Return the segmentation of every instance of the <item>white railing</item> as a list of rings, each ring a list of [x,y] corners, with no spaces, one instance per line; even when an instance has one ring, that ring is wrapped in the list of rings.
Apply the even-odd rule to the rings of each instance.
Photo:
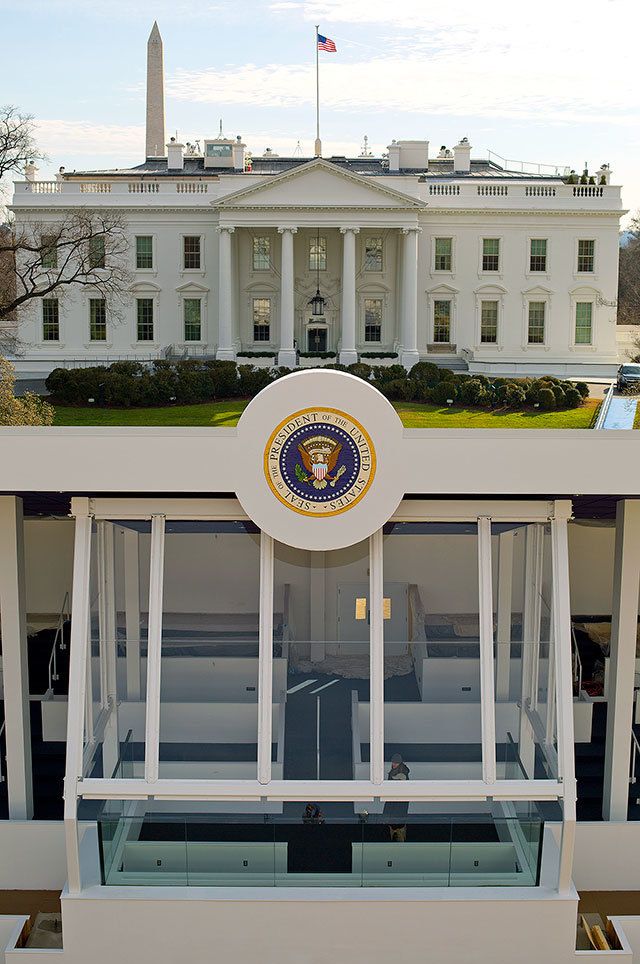
[[[640,758],[640,743],[632,727],[631,734],[631,758],[629,782],[630,784],[634,784],[636,779],[636,761],[639,756]],[[640,802],[640,798],[636,797],[636,804]]]
[[[612,382],[607,390],[597,416],[596,421],[593,427],[595,431],[603,429],[614,394],[614,386]]]
[[[491,185],[479,185],[477,188],[477,194],[480,196],[508,196],[509,188],[505,185],[497,185],[493,184]]]
[[[448,196],[460,196],[460,185],[450,184],[429,184],[429,195]]]
[[[556,197],[556,187],[549,185],[533,185],[529,186],[525,186],[525,197],[545,197],[549,196]]]
[[[2,742],[2,739],[5,729],[6,724],[4,720],[0,726],[0,784],[4,782],[5,780],[3,764],[3,755],[1,746]]]
[[[569,166],[530,162],[504,158],[498,154],[489,150],[487,153],[489,161],[494,161],[501,167],[506,170],[522,173],[536,174],[542,176],[556,176],[563,177],[569,175],[570,171]]]
[[[572,647],[572,662],[573,678],[574,684],[576,684],[578,697],[582,691],[583,670],[574,627],[572,623],[571,627]]]
[[[80,187],[80,193],[97,194],[102,194],[111,193],[111,188],[112,186],[110,182],[102,181],[96,182],[81,182]]]
[[[159,182],[128,182],[128,193],[159,193],[160,187]]]
[[[208,183],[200,182],[178,181],[175,186],[177,193],[208,193]]]
[[[62,651],[66,649],[66,644],[64,641],[64,624],[69,618],[69,592],[66,592],[63,601],[61,610],[58,617],[58,622],[48,666],[48,691],[53,691],[53,682],[59,681],[59,676],[57,666],[57,654],[58,648]]]

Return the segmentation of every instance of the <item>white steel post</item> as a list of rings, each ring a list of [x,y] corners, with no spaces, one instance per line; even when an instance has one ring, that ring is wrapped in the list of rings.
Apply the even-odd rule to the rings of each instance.
[[[496,741],[495,716],[493,606],[492,581],[491,520],[482,516],[478,521],[478,554],[479,600],[480,654],[480,687],[482,738],[482,760],[483,778],[486,783],[496,783]]]
[[[500,533],[499,538],[497,618],[496,677],[496,696],[498,701],[508,701],[509,695],[511,656],[513,563],[514,549],[514,529]]]
[[[145,753],[145,779],[148,783],[157,781],[159,768],[160,704],[161,678],[161,659],[165,530],[165,515],[153,515],[151,522],[151,535],[147,662]]]
[[[140,585],[139,562],[139,536],[137,531],[126,527],[123,532],[124,570],[124,588],[126,647],[127,700],[132,701],[138,701],[141,697],[140,629]]]
[[[24,530],[22,500],[12,496],[1,496],[0,501],[0,617],[2,622],[5,728],[9,819],[31,819],[33,815],[33,793],[29,694],[24,551]]]
[[[113,523],[103,520],[97,523],[98,541],[99,616],[101,705],[102,710],[109,708],[110,712],[103,739],[103,772],[105,776],[112,776],[119,757],[119,741],[117,720],[116,677],[117,657],[114,540],[114,528]]]
[[[555,695],[557,720],[558,778],[563,782],[563,817],[558,878],[558,889],[561,894],[569,892],[571,884],[576,818],[576,786],[574,756],[573,689],[571,657],[571,622],[567,516],[559,514],[563,505],[567,505],[567,515],[570,510],[570,503],[556,503],[557,517],[551,521],[552,583],[552,623],[551,636],[555,650],[555,693],[549,689],[548,699],[553,699]]]
[[[534,775],[535,757],[535,741],[532,727],[526,710],[531,707],[532,676],[534,672],[534,658],[538,659],[539,647],[534,645],[535,640],[539,640],[539,616],[536,621],[536,615],[539,611],[537,600],[539,586],[537,582],[537,574],[539,570],[540,548],[540,525],[527,525],[525,547],[525,563],[523,600],[521,659],[521,702],[518,747],[519,756],[528,777],[532,779]]]
[[[66,763],[64,786],[64,817],[67,863],[68,887],[70,893],[78,893],[81,887],[77,809],[78,782],[83,772],[83,750],[85,695],[88,668],[87,664],[90,660],[89,605],[90,581],[91,537],[91,522],[89,499],[73,499],[72,512],[75,517],[75,530],[70,650],[68,711],[67,720]]]
[[[272,773],[273,660],[273,601],[274,579],[274,539],[263,531],[260,537],[260,593],[259,638],[258,701],[257,765],[258,781],[262,784],[270,784]]]
[[[613,589],[611,648],[609,674],[603,805],[603,817],[611,821],[626,821],[628,813],[629,773],[632,728],[639,584],[640,580],[640,500],[620,500],[617,505]]]
[[[370,612],[370,778],[373,784],[382,784],[384,779],[384,638],[383,599],[384,595],[383,576],[383,530],[379,529],[369,537],[369,553],[370,581],[369,590]]]
[[[326,568],[325,553],[321,551],[312,551],[310,555],[309,580],[310,604],[310,624],[311,662],[320,662],[324,660],[326,649],[325,643],[326,639]]]

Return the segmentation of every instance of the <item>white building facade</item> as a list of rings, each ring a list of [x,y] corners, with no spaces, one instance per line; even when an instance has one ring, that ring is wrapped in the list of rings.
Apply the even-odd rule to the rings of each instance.
[[[129,171],[64,175],[54,182],[16,182],[13,206],[17,219],[46,223],[75,208],[123,212],[130,232],[129,266],[134,276],[121,317],[81,292],[70,292],[31,307],[20,317],[20,336],[27,350],[17,364],[20,371],[47,372],[55,366],[162,357],[255,358],[261,364],[295,365],[323,362],[398,362],[408,367],[422,359],[485,373],[612,375],[618,360],[615,337],[619,219],[622,213],[619,187],[610,185],[608,169],[598,173],[596,185],[565,183],[564,178],[516,174],[491,163],[471,161],[468,145],[460,144],[449,159],[428,159],[428,142],[392,144],[389,159],[254,159],[246,172],[243,145],[221,140],[204,143],[229,156],[184,157],[182,146],[168,144],[168,158],[151,159]],[[311,300],[318,290],[323,300],[316,314]]]

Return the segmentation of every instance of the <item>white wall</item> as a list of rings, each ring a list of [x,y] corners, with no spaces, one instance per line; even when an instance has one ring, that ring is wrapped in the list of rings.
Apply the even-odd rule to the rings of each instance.
[[[0,822],[0,890],[57,890],[62,888],[66,880],[66,863],[64,829],[62,821],[4,821]]]
[[[62,605],[65,593],[71,591],[72,581],[74,522],[69,519],[39,519],[27,518],[24,525],[26,581],[26,604],[28,613],[59,613]]]
[[[638,876],[640,864],[640,822],[578,822],[576,826],[576,837],[573,870],[573,880],[578,891],[621,891],[638,890]],[[559,837],[559,825],[553,825],[555,836]]]

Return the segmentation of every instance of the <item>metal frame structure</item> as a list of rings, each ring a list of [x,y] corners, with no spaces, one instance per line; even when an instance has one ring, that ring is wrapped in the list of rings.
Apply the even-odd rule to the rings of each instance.
[[[76,519],[64,818],[66,831],[69,891],[81,890],[77,812],[77,799],[195,801],[317,800],[490,801],[562,801],[564,814],[558,881],[560,893],[570,890],[576,813],[576,797],[573,755],[573,718],[567,522],[572,509],[569,501],[404,501],[390,522],[472,522],[478,525],[478,556],[481,698],[482,780],[414,780],[409,784],[384,780],[384,730],[383,533],[380,529],[370,536],[370,780],[275,780],[271,779],[274,540],[263,532],[260,538],[260,585],[257,779],[249,780],[160,779],[158,773],[165,520],[247,520],[234,499],[73,498],[72,514]],[[538,653],[540,640],[540,585],[544,526],[550,526],[553,569],[551,637],[557,650],[553,671],[558,720],[551,720],[551,744],[543,749],[554,759],[553,734],[557,726],[557,779],[497,779],[492,581],[492,522],[528,523],[525,567],[533,588],[525,594],[524,637],[532,640]],[[113,601],[113,535],[109,520],[151,520],[151,540],[144,778],[85,778],[87,760],[95,743],[115,719],[115,605]],[[89,651],[91,536],[93,522],[97,522],[98,571],[104,597],[99,606],[101,633],[101,713],[93,721]],[[537,660],[523,658],[521,734],[527,729],[533,746],[537,692]],[[104,646],[103,631],[112,648]]]

